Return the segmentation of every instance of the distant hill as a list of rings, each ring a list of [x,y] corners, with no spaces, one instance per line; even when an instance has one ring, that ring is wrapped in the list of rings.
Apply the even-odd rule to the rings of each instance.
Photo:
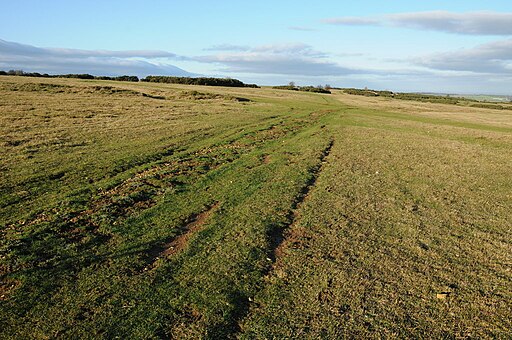
[[[30,45],[7,41],[0,39],[0,64],[4,70],[23,70],[27,72],[34,72],[54,74],[85,74],[113,76],[119,76],[127,74],[143,77],[152,74],[186,77],[198,76],[173,65],[167,64],[163,65],[153,62],[153,58],[162,57],[171,58],[175,56],[173,53],[162,51],[118,51],[51,48],[43,48]]]

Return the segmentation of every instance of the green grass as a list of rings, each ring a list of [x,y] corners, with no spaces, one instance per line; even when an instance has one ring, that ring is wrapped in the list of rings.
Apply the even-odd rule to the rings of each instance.
[[[163,84],[4,77],[0,78],[0,115],[2,134],[0,215],[2,222],[0,328],[1,338],[283,338],[396,337],[506,337],[510,332],[512,290],[510,224],[512,217],[511,163],[512,129],[489,121],[485,109],[467,109],[488,119],[439,118],[435,112],[419,115],[389,112],[344,104],[342,97],[264,89],[213,88]]]

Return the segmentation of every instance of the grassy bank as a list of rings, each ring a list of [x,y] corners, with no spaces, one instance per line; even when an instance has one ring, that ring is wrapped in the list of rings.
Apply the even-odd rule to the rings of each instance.
[[[46,338],[50,337],[235,338],[374,336],[505,336],[510,330],[512,276],[510,272],[511,170],[512,118],[507,110],[499,112],[482,108],[463,108],[467,113],[446,115],[445,106],[433,104],[423,111],[376,107],[363,96],[359,103],[338,92],[328,95],[247,88],[213,88],[180,85],[18,77],[1,77],[0,82],[0,114],[2,134],[0,216],[2,220],[0,317],[2,337]]]

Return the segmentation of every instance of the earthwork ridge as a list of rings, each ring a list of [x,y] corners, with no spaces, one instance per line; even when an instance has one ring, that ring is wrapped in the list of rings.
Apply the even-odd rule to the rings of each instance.
[[[276,226],[270,230],[268,237],[270,246],[268,253],[268,259],[271,264],[263,274],[263,282],[269,282],[269,278],[280,265],[284,251],[293,241],[296,236],[293,233],[294,226],[300,219],[302,204],[307,201],[315,187],[317,181],[324,167],[327,163],[327,159],[334,145],[334,140],[330,139],[328,144],[321,152],[317,163],[309,169],[308,177],[303,186],[295,198],[291,206],[287,216],[287,224]],[[250,299],[244,307],[239,309],[241,312],[233,322],[237,322],[235,334],[230,334],[230,338],[236,338],[242,331],[240,325],[243,319],[247,318],[251,312],[249,305]]]

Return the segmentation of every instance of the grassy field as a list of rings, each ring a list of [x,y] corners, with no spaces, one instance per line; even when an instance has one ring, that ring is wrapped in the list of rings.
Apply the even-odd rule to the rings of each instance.
[[[512,331],[512,111],[349,95],[336,90],[330,95],[270,89],[232,88],[0,76],[0,219],[1,223],[0,266],[0,338],[241,338],[245,339],[370,337],[461,338],[508,338]]]
[[[506,102],[510,103],[512,99],[512,97],[511,96],[489,95],[462,95],[463,97],[480,101],[489,102]]]

